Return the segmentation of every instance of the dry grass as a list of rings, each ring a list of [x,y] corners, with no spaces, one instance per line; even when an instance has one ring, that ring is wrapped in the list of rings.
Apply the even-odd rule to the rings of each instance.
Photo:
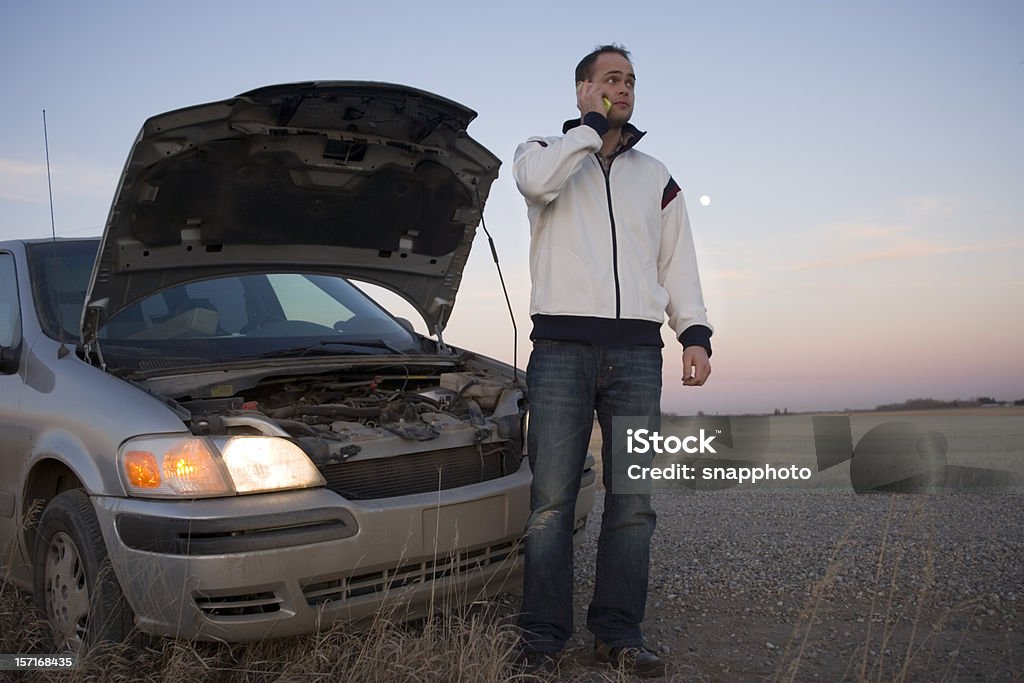
[[[507,667],[519,637],[510,620],[511,600],[501,598],[463,608],[447,610],[429,619],[404,624],[388,614],[394,610],[384,609],[363,629],[343,624],[313,635],[234,645],[163,639],[146,639],[145,645],[104,643],[81,655],[73,672],[39,672],[39,679],[52,681],[87,680],[117,681],[216,682],[227,680],[252,682],[357,680],[362,681],[508,681]],[[31,597],[6,585],[0,595],[0,652],[46,655],[52,651],[47,625],[31,607]]]

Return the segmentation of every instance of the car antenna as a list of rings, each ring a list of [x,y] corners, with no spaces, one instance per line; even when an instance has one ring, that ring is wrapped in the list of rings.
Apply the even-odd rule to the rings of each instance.
[[[56,242],[56,238],[54,212],[54,206],[52,192],[52,186],[48,145],[48,138],[45,108],[42,112],[44,135],[44,142],[48,187],[52,242],[55,248]],[[70,352],[66,344],[64,326],[60,314],[59,304],[58,303],[57,318],[58,326],[60,330],[60,346],[58,350],[58,359],[62,359],[67,356]],[[54,256],[56,256],[56,249],[54,249]]]
[[[480,198],[478,185],[475,178],[473,182],[476,196],[477,204],[481,220],[481,225],[487,237],[493,260],[495,264],[509,313],[513,329],[513,374],[516,384],[522,386],[517,365],[517,351],[518,345],[517,328],[515,319],[501,269],[495,245],[492,237],[489,231],[486,227],[484,216],[483,205]]]

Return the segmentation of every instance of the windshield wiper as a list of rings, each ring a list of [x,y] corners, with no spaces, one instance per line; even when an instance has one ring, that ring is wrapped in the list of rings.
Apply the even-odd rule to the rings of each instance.
[[[235,360],[260,359],[267,358],[292,358],[313,355],[346,353],[367,355],[380,354],[382,349],[398,355],[407,355],[407,353],[382,340],[374,340],[355,343],[338,340],[322,339],[315,343],[249,355],[220,359],[220,363]],[[335,347],[327,350],[328,346]]]

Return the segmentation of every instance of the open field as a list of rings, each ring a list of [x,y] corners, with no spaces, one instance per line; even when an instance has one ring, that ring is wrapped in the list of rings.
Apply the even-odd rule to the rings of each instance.
[[[706,454],[707,461],[723,460],[740,465],[796,466],[810,469],[813,474],[809,480],[736,485],[736,490],[807,490],[852,492],[850,451],[839,461],[821,465],[815,431],[817,417],[838,420],[847,426],[851,448],[864,446],[866,437],[882,426],[896,426],[904,440],[890,443],[891,456],[905,462],[910,472],[940,471],[948,465],[960,475],[967,469],[989,473],[1003,473],[1008,487],[1024,494],[1024,406],[1001,407],[916,411],[792,414],[784,416],[765,415],[726,417],[719,416],[662,418],[662,434],[682,434],[688,420],[709,421],[709,433],[712,426],[726,431],[717,437],[715,455]],[[942,452],[919,453],[922,445],[915,440],[923,435],[938,435]],[[596,458],[601,452],[602,436],[595,419],[591,434],[590,449]],[[658,458],[655,462],[663,466],[674,462],[690,462],[694,458],[682,454]],[[972,486],[961,486],[959,491],[953,486],[949,492],[967,492]]]
[[[849,462],[817,472],[811,414],[764,418],[737,418],[732,425],[739,446],[746,425],[771,445],[757,453],[760,461],[808,466],[815,474],[804,488],[747,483],[719,491],[694,492],[679,486],[655,491],[655,506],[660,517],[653,544],[647,633],[649,642],[672,658],[678,680],[727,681],[855,681],[1024,680],[1024,491],[963,493],[856,495],[851,488]],[[851,413],[850,420],[854,445],[880,423],[903,422],[943,433],[947,444],[946,463],[961,467],[990,468],[1020,476],[1024,471],[1024,406],[991,408]],[[599,510],[595,510],[587,543],[576,565],[582,593],[593,586],[592,556]],[[569,659],[580,667],[590,658],[584,633]],[[577,596],[579,621],[583,623],[588,595]],[[594,429],[590,450],[600,452],[601,434]]]

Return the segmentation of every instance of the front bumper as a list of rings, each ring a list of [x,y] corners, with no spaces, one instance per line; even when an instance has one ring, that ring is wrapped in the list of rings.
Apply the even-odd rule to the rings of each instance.
[[[530,470],[525,459],[520,470],[511,476],[446,491],[374,500],[349,501],[326,489],[319,489],[191,501],[164,501],[103,497],[93,499],[112,565],[141,630],[156,635],[235,642],[308,633],[338,621],[358,621],[381,614],[391,619],[413,618],[446,605],[461,604],[517,587],[522,571],[521,536],[529,515]],[[582,539],[583,526],[594,501],[595,481],[592,470],[585,478],[577,506],[577,539]]]

